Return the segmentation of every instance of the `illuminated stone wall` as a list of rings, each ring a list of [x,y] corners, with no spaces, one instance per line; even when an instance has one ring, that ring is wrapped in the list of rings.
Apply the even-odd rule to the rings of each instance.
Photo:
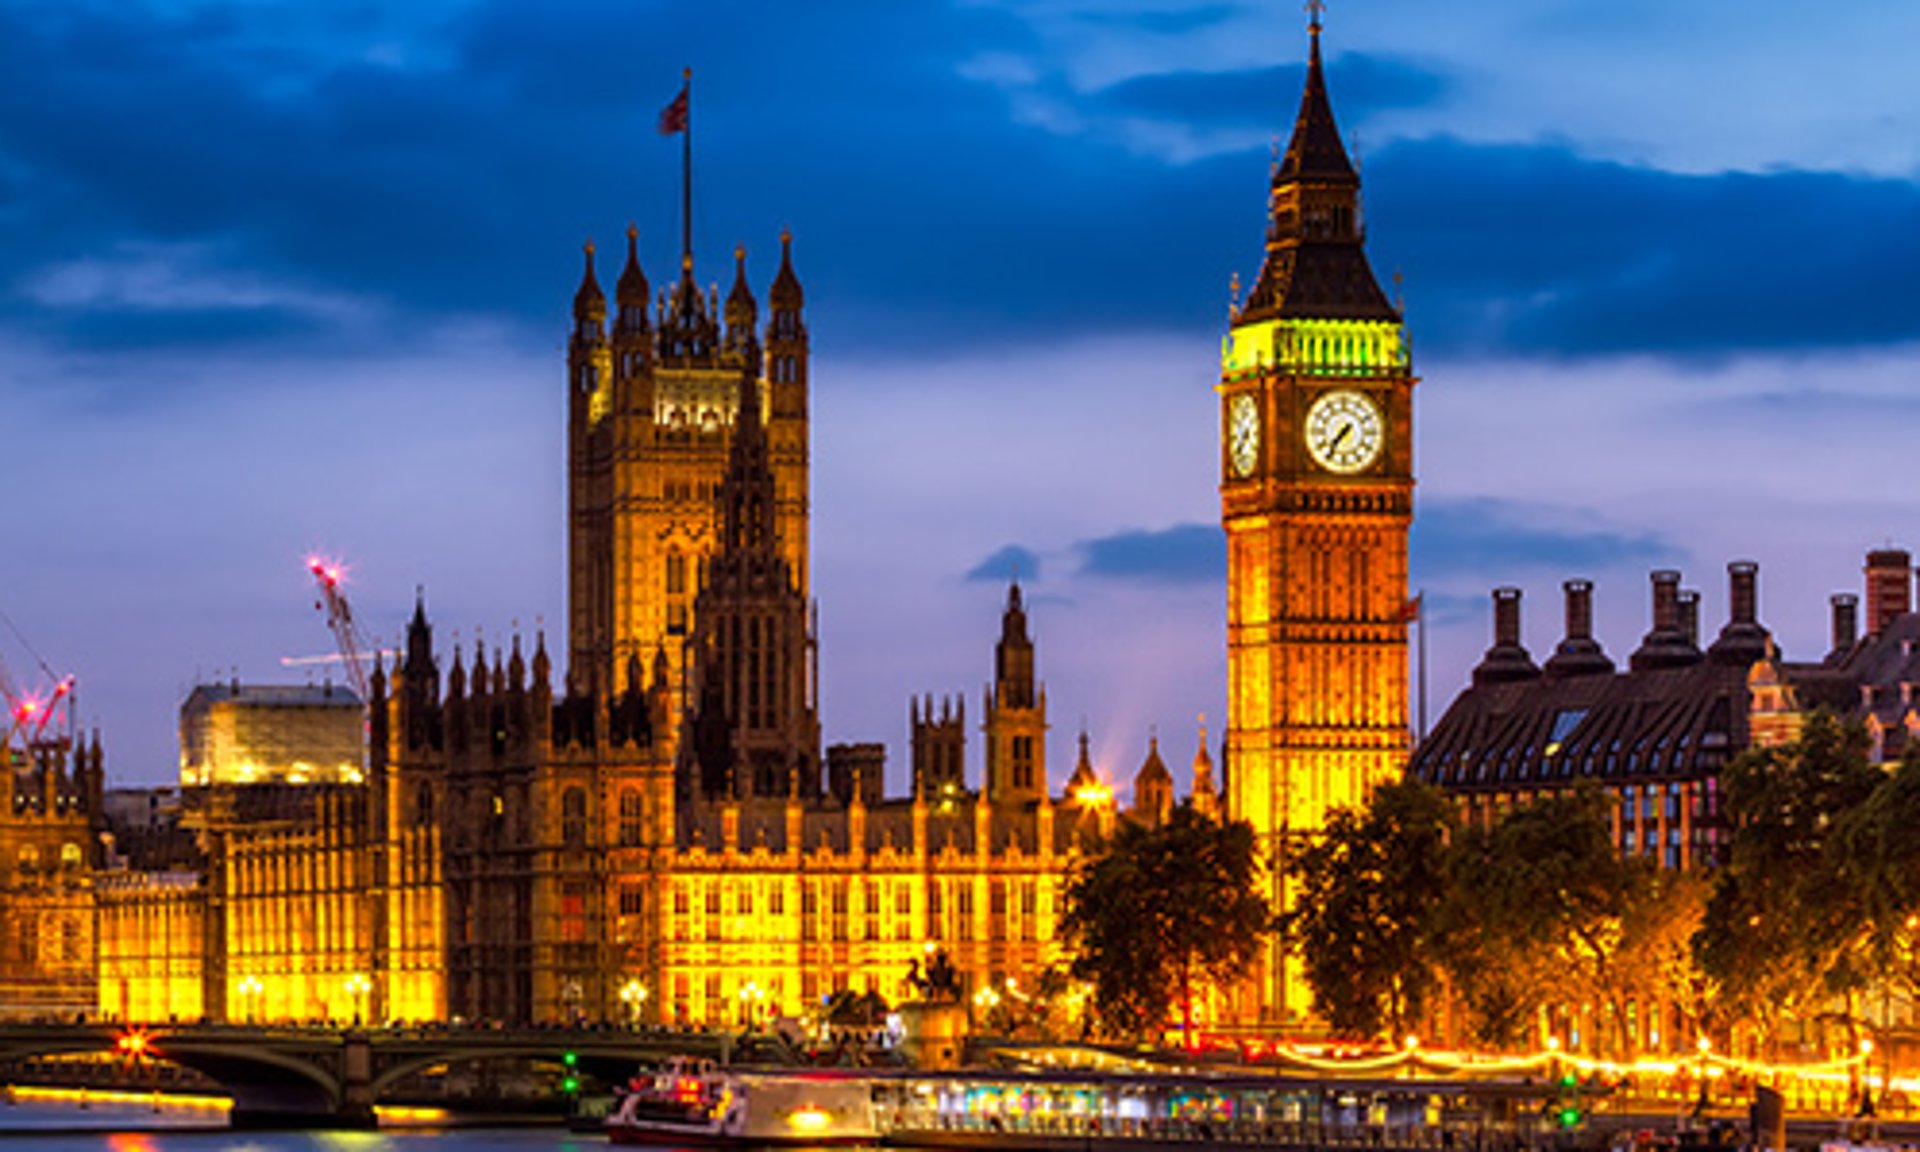
[[[205,1014],[203,979],[207,922],[206,903],[199,873],[126,871],[101,873],[95,885],[98,921],[99,1014],[106,1019],[134,1022],[196,1021]]]
[[[341,1024],[385,1017],[373,994],[376,958],[371,876],[377,853],[367,834],[368,790],[362,785],[268,785],[216,786],[188,792],[186,821],[199,832],[209,859],[210,955],[203,966],[208,1015],[235,1022],[321,1022]]]
[[[799,805],[728,805],[716,814],[719,835],[675,855],[661,920],[661,957],[648,1018],[734,1026],[779,1015],[800,1017],[836,991],[876,992],[892,1003],[913,997],[907,976],[934,948],[946,950],[969,990],[1002,985],[1010,978],[1032,987],[1043,968],[1061,958],[1057,933],[1060,887],[1080,856],[1082,840],[1047,801],[1034,808],[965,802],[943,815],[922,801],[899,801],[806,811]]]

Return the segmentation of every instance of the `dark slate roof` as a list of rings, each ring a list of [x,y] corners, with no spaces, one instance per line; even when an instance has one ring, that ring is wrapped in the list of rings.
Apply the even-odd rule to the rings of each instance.
[[[1696,779],[1716,774],[1729,757],[1747,745],[1747,668],[1703,660],[1690,666],[1481,684],[1462,693],[1415,752],[1408,771],[1418,778],[1456,791],[1489,791],[1565,786],[1583,778],[1614,782]]]
[[[1345,149],[1334,119],[1324,77],[1320,43],[1320,32],[1317,27],[1312,30],[1309,62],[1305,86],[1292,137],[1276,174],[1276,184],[1304,179],[1320,182],[1340,182],[1357,185],[1358,178]]]
[[[1301,241],[1297,246],[1271,248],[1257,282],[1238,317],[1241,323],[1269,319],[1333,319],[1396,322],[1401,318],[1379,287],[1362,246],[1356,241]]]

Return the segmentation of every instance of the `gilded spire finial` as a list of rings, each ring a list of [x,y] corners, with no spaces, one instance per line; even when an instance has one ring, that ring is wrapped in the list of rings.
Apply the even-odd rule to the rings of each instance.
[[[1305,9],[1310,17],[1310,32],[1316,35],[1322,30],[1322,20],[1326,7],[1325,0],[1306,0]]]

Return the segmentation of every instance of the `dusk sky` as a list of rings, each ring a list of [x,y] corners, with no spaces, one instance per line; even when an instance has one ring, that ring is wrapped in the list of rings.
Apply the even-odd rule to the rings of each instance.
[[[9,528],[0,555],[0,653],[23,688],[43,680],[33,653],[79,681],[81,722],[102,731],[111,786],[173,781],[178,704],[197,680],[300,681],[279,659],[332,650],[302,562],[314,550],[346,560],[362,628],[392,644],[421,585],[443,649],[539,628],[564,653],[564,342],[584,239],[613,250],[631,220],[656,285],[676,262],[680,149],[654,123],[692,66],[698,276],[725,282],[738,243],[763,295],[790,226],[813,342],[813,550],[827,740],[886,741],[893,790],[905,779],[908,698],[961,692],[976,724],[1010,569],[1019,566],[1051,705],[1050,774],[1063,782],[1084,721],[1103,773],[1130,781],[1155,726],[1183,788],[1200,712],[1218,737],[1225,692],[1223,545],[1218,527],[1216,378],[1231,276],[1259,269],[1269,156],[1297,107],[1308,37],[1298,4],[1029,0],[820,2],[0,0],[0,391]],[[1538,656],[1560,636],[1559,581],[1593,578],[1600,638],[1622,660],[1648,628],[1648,569],[1680,567],[1710,636],[1726,618],[1725,563],[1759,561],[1762,617],[1793,659],[1825,650],[1829,592],[1855,589],[1867,547],[1920,542],[1910,463],[1920,416],[1920,4],[1766,0],[1346,0],[1329,5],[1325,46],[1334,111],[1363,169],[1370,252],[1383,286],[1404,296],[1419,376],[1413,584],[1428,595],[1434,720],[1489,642],[1489,589],[1526,589],[1526,641]]]

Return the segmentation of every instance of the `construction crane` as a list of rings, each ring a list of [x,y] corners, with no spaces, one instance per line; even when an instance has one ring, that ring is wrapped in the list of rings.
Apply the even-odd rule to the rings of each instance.
[[[0,656],[0,697],[4,698],[7,709],[7,723],[4,738],[0,738],[0,750],[25,750],[43,741],[50,723],[68,704],[75,685],[74,676],[59,676],[38,654],[4,613],[0,613],[0,621],[34,660],[51,687],[24,693],[17,686],[4,659]]]
[[[310,556],[307,561],[308,570],[315,580],[321,597],[314,607],[326,615],[329,628],[333,633],[348,682],[363,704],[369,700],[368,676],[364,662],[371,657],[363,654],[365,644],[353,620],[350,604],[342,587],[346,573],[345,565],[316,556]]]

